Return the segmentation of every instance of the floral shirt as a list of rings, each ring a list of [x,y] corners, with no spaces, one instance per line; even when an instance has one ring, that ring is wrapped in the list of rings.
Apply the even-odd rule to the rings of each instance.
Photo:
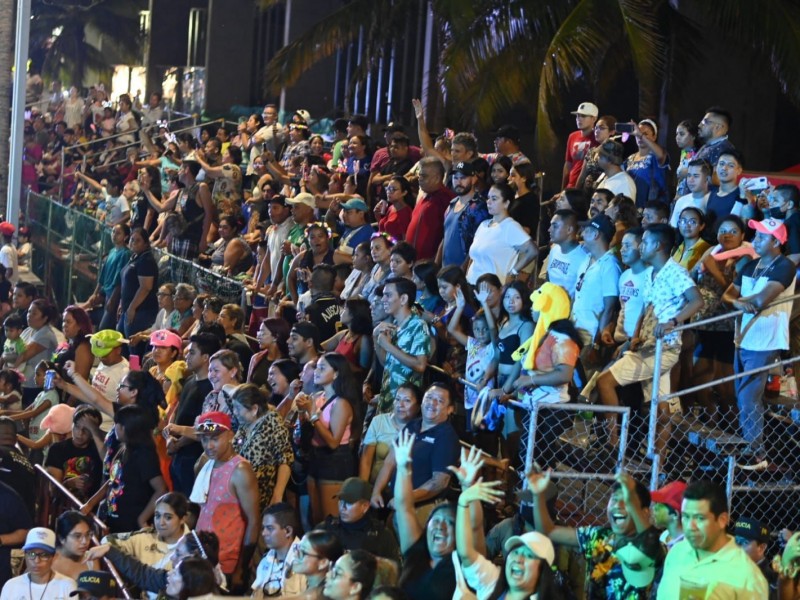
[[[640,336],[643,341],[643,348],[653,348],[656,340],[654,332],[655,326],[659,323],[666,323],[676,316],[683,308],[686,302],[684,294],[687,290],[695,286],[686,269],[672,259],[668,259],[666,263],[647,285],[645,293],[645,311]],[[666,346],[675,347],[680,347],[681,340],[679,332],[670,332],[663,337]]]
[[[629,585],[625,579],[621,566],[613,554],[614,547],[617,542],[616,536],[609,527],[601,526],[578,527],[577,532],[579,549],[587,561],[587,600],[644,600],[649,597],[648,588],[635,588]]]
[[[380,395],[378,399],[378,413],[391,412],[396,391],[400,384],[409,382],[422,386],[422,374],[418,373],[402,364],[397,358],[387,352],[385,362]],[[430,356],[430,340],[425,322],[413,313],[407,319],[405,323],[393,334],[391,342],[404,352],[413,356]]]

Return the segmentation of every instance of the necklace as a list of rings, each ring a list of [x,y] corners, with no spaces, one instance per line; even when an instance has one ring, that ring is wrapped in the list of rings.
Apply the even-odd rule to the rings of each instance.
[[[48,579],[44,589],[39,599],[39,600],[43,600],[50,582],[52,581],[53,575],[52,570],[48,576]],[[28,576],[29,582],[29,594],[30,600],[33,600],[32,589],[32,580],[29,572]]]
[[[760,259],[753,272],[753,279],[757,280],[761,276],[765,275],[769,270],[777,259],[779,255],[774,257],[766,267],[762,267],[762,262],[763,258]]]

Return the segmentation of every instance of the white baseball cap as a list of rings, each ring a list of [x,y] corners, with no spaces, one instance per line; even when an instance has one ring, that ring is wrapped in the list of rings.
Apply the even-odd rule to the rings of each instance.
[[[55,533],[50,529],[42,527],[36,527],[29,530],[27,535],[23,551],[36,550],[42,550],[51,553],[55,553],[56,539]]]
[[[589,102],[583,102],[578,106],[577,110],[570,113],[576,115],[581,115],[597,117],[599,114],[599,110],[597,106],[593,103]]]

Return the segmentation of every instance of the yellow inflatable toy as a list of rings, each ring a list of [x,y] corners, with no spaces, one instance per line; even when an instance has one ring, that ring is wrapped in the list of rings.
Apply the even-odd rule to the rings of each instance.
[[[536,324],[533,335],[511,355],[516,362],[524,356],[523,369],[533,370],[535,353],[548,331],[551,323],[558,320],[568,318],[571,310],[570,299],[566,291],[560,286],[549,282],[545,283],[533,292],[530,297],[533,304],[532,309],[540,314]]]

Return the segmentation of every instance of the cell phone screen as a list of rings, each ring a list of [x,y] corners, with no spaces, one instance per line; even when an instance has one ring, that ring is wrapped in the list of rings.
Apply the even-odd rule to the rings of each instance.
[[[629,123],[617,123],[615,128],[618,133],[633,133],[633,125]]]

